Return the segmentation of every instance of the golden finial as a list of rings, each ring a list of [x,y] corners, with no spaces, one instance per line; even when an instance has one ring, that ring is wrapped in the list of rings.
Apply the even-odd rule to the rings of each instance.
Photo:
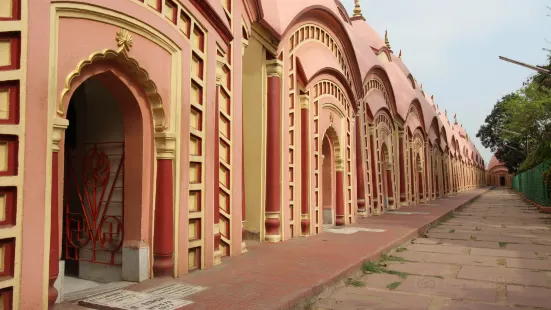
[[[420,84],[420,88],[422,91],[423,87],[423,83]]]
[[[401,60],[402,56],[402,51],[400,48],[399,56],[398,56]]]
[[[121,29],[117,32],[116,37],[116,39],[118,48],[117,52],[119,53],[123,52],[125,53],[129,51],[133,44],[133,40],[131,34],[125,29]]]
[[[388,37],[388,32],[389,31],[385,30],[385,44],[388,49],[391,50],[391,48]]]
[[[445,108],[445,114],[446,120],[448,117],[447,108],[446,110]]]
[[[359,0],[355,0],[355,6],[353,12],[353,17],[363,17],[361,10],[360,4]]]
[[[457,125],[458,124],[457,120],[457,116],[455,112],[454,117],[455,122],[453,122]]]

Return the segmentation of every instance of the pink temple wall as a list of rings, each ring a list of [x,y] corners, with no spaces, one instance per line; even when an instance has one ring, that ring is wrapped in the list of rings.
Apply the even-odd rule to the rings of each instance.
[[[29,74],[27,78],[28,102],[29,108],[26,113],[27,127],[25,179],[23,234],[24,247],[22,260],[23,268],[22,277],[21,308],[28,309],[41,308],[47,283],[44,277],[44,261],[49,255],[44,252],[45,218],[50,218],[43,207],[45,199],[50,199],[45,190],[45,185],[49,177],[46,173],[46,156],[50,149],[51,142],[47,139],[48,121],[54,116],[47,106],[49,65],[50,17],[43,12],[50,12],[50,1],[38,1],[29,7],[29,37],[28,56]],[[58,97],[64,85],[67,74],[76,68],[77,64],[94,52],[98,52],[106,48],[116,49],[115,35],[119,28],[114,26],[88,20],[70,19],[61,19],[59,23],[58,71],[56,92]],[[148,71],[150,78],[154,81],[163,100],[166,117],[170,118],[171,62],[170,54],[147,39],[132,32],[134,45],[129,54],[144,68]],[[88,3],[122,12],[150,25],[161,32],[182,49],[182,98],[189,98],[189,50],[186,41],[178,30],[170,26],[165,19],[155,15],[139,4],[128,1],[89,0]],[[180,154],[182,178],[180,185],[180,229],[187,234],[187,172],[188,144],[186,139],[181,145]],[[241,134],[235,134],[234,161],[238,163],[234,169],[234,201],[241,200],[240,167],[237,160],[241,157]],[[177,247],[180,252],[180,272],[187,268],[187,240],[180,238],[180,243]],[[234,251],[240,250],[240,224],[241,212],[234,212],[235,221],[239,224],[234,226],[233,235],[239,237],[233,239]],[[188,1],[184,1],[186,6],[203,25],[209,24]],[[238,102],[241,94],[241,82],[234,82],[234,101]],[[215,41],[220,39],[216,32],[208,26],[211,50]],[[215,63],[214,57],[209,60],[207,76],[214,78]],[[180,112],[182,119],[189,119],[189,105],[184,103]],[[241,116],[234,116],[234,132],[240,132]],[[241,44],[237,44],[234,53],[236,60],[234,65],[239,65]],[[212,237],[212,226],[206,225],[205,246],[209,245],[209,230]],[[184,121],[181,130],[182,137],[189,137],[189,128]],[[207,86],[208,97],[214,98],[214,82]],[[205,223],[212,223],[212,213],[206,212]],[[147,217],[143,219],[145,226],[151,226],[151,218]],[[234,78],[239,81],[241,76],[240,70],[235,70]],[[236,5],[234,11],[237,17],[242,7]],[[235,105],[235,114],[240,115],[240,105]],[[209,130],[207,140],[212,140],[213,130]],[[83,40],[83,33],[95,33]],[[207,163],[211,163],[214,155],[207,156]],[[235,32],[240,36],[241,30],[238,26]],[[148,148],[153,152],[153,140]],[[240,210],[240,204],[233,202],[235,206]],[[149,175],[148,180],[152,181],[153,175]]]

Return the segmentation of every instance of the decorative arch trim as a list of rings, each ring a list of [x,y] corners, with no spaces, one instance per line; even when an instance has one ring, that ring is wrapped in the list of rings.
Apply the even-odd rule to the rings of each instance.
[[[386,62],[392,62],[391,51],[388,47],[384,46],[379,49],[373,48],[372,46],[372,50],[378,58],[380,60]]]
[[[344,162],[341,155],[341,147],[337,132],[335,130],[332,126],[330,126],[324,131],[324,135],[325,137],[326,135],[331,142],[333,147],[334,155],[335,153],[335,158],[336,170],[340,170],[344,169]]]
[[[340,107],[335,104],[331,102],[332,103],[325,103],[322,105],[322,109],[326,109],[335,112],[339,117],[344,118],[346,117],[344,113]]]
[[[320,70],[313,75],[308,82],[309,84],[313,81],[319,76],[326,74],[333,77],[339,82],[343,85],[344,90],[337,84],[333,82],[336,86],[340,88],[347,97],[346,97],[350,103],[351,98],[354,98],[354,94],[353,94],[352,90],[347,83],[346,77],[342,74],[342,72],[333,68],[329,68],[327,67]],[[328,79],[323,79],[329,81],[331,81]]]
[[[302,19],[306,19],[309,15],[313,15],[318,19],[322,20],[326,23],[325,27],[329,29],[334,29],[336,34],[340,40],[336,41],[322,25],[310,22],[297,28],[289,37],[289,53],[291,53],[303,42],[307,40],[312,40],[323,41],[322,43],[331,50],[341,65],[349,86],[355,89],[355,95],[351,99],[362,97],[361,76],[359,66],[351,39],[346,29],[342,20],[333,12],[327,8],[320,5],[314,5],[306,8],[299,13],[289,24],[284,34],[289,33]],[[341,49],[337,42],[340,42],[343,48]],[[308,36],[305,36],[305,29],[307,32]],[[330,36],[332,40],[328,40]]]
[[[335,98],[341,105],[342,110],[346,115],[348,117],[350,113],[350,109],[352,108],[351,104],[345,92],[341,89],[339,85],[329,80],[325,79],[320,81],[319,81],[309,89],[313,89],[313,97],[315,101],[324,96],[329,96]]]
[[[379,66],[374,66],[366,75],[363,85],[363,92],[367,98],[367,93],[373,89],[376,89],[382,92],[386,103],[393,117],[397,117],[403,122],[404,120],[398,115],[397,111],[396,102],[393,89],[387,74],[383,68]]]
[[[407,78],[409,81],[413,89],[416,89],[415,80],[412,75],[411,73],[409,74],[408,74]]]
[[[378,111],[374,117],[374,122],[375,127],[378,127],[383,124],[387,127],[388,127],[389,132],[393,132],[394,127],[393,124],[393,119],[390,113],[387,109],[382,108]]]
[[[421,126],[423,133],[427,133],[425,126],[424,120],[424,116],[422,111],[421,104],[418,99],[414,99],[410,104],[406,118],[406,123],[410,116],[411,115],[416,116]]]
[[[66,78],[64,88],[61,93],[59,101],[56,108],[56,113],[62,117],[65,113],[66,95],[71,92],[74,85],[75,78],[79,77],[84,69],[95,63],[105,60],[111,60],[115,61],[123,67],[138,83],[143,89],[147,97],[152,113],[155,131],[161,132],[168,128],[166,126],[165,114],[161,97],[157,91],[156,85],[150,78],[146,70],[139,66],[138,62],[134,59],[127,56],[127,51],[132,47],[132,37],[128,31],[121,29],[117,34],[117,43],[120,47],[116,50],[110,49],[106,49],[102,51],[91,54],[88,58],[79,62],[74,70]]]

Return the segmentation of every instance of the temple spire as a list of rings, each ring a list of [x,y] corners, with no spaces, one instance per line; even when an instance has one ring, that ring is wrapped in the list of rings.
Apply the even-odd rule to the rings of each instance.
[[[388,49],[391,50],[391,48],[388,37],[388,32],[389,31],[385,30],[385,44]]]
[[[361,9],[359,0],[355,0],[355,4],[353,12],[353,17],[363,17]]]

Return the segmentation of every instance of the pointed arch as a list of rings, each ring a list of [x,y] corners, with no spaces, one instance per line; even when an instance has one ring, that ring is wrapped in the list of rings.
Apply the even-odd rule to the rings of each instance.
[[[319,76],[325,75],[330,76],[336,79],[341,85],[337,85],[343,94],[345,94],[348,102],[352,102],[354,95],[352,90],[346,82],[346,77],[338,70],[331,68],[326,67],[326,68],[321,69],[313,75],[307,83],[311,85],[315,82]],[[311,86],[307,86],[306,89],[307,89]]]
[[[416,118],[418,122],[418,125],[421,129],[423,133],[423,134],[427,134],[427,132],[425,126],[423,111],[422,112],[421,104],[418,99],[414,99],[410,104],[407,114],[406,119],[406,125],[409,126],[413,124],[414,125],[417,123],[411,119]],[[412,129],[414,129],[418,126],[413,126],[415,127]]]
[[[387,108],[391,111],[391,115],[399,120],[404,121],[397,112],[396,100],[395,97],[391,82],[386,72],[381,66],[375,66],[367,73],[363,83],[363,92],[366,98],[369,96],[369,92],[373,90],[377,90],[383,94]]]
[[[74,70],[66,77],[64,89],[62,90],[58,104],[56,108],[56,112],[59,116],[63,116],[67,107],[70,96],[79,84],[76,81],[86,69],[97,63],[109,61],[113,62],[120,67],[132,77],[142,88],[148,100],[153,118],[153,124],[156,132],[161,132],[167,129],[165,113],[163,106],[162,99],[158,92],[155,84],[150,78],[146,70],[141,67],[135,59],[128,57],[125,51],[121,49],[118,50],[106,49],[105,50],[91,54],[88,58],[79,62]]]
[[[335,158],[335,163],[337,170],[339,169],[343,169],[344,167],[344,163],[341,152],[341,145],[339,140],[338,135],[334,128],[330,125],[326,130],[323,136],[327,136],[331,143],[333,147],[333,150]]]
[[[283,33],[282,37],[289,36],[289,40],[285,40],[283,44],[289,43],[289,54],[300,47],[301,43],[312,40],[316,40],[322,43],[333,52],[338,61],[341,65],[348,84],[354,91],[353,101],[362,96],[361,76],[358,63],[352,42],[342,20],[336,14],[326,7],[319,5],[313,5],[302,9],[293,19]],[[306,23],[297,27],[300,22]],[[336,34],[333,37],[332,33]]]
[[[428,136],[428,140],[431,142],[434,147],[438,146],[438,148],[441,148],[441,141],[440,143],[441,138],[439,126],[438,122],[438,118],[435,116],[431,122],[427,135]]]

